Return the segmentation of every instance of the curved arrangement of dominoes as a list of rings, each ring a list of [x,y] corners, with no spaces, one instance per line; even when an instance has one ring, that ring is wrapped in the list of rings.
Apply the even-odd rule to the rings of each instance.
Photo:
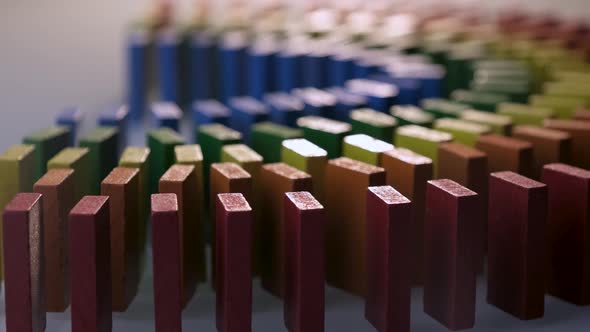
[[[217,331],[251,331],[253,279],[258,277],[264,290],[283,300],[285,326],[292,332],[323,332],[326,284],[365,299],[365,317],[377,331],[410,331],[411,288],[423,287],[424,312],[452,331],[474,327],[477,276],[486,273],[488,303],[523,321],[543,317],[546,293],[580,307],[590,303],[590,27],[576,22],[511,13],[492,20],[473,11],[453,11],[442,8],[397,7],[346,11],[329,8],[312,8],[292,18],[283,7],[233,9],[221,25],[207,21],[207,7],[200,6],[192,21],[180,27],[171,18],[170,7],[164,6],[130,28],[128,43],[128,100],[125,106],[102,113],[95,130],[78,137],[78,127],[85,117],[79,109],[67,109],[57,115],[56,124],[29,135],[0,155],[0,208],[2,212],[2,258],[7,332],[44,331],[46,312],[62,312],[71,307],[71,331],[111,331],[113,312],[125,312],[137,295],[146,260],[144,252],[151,249],[155,331],[182,331],[182,310],[206,283],[215,289]],[[145,146],[127,146],[129,133],[147,118],[151,119]],[[184,115],[193,115],[189,140],[179,134]],[[206,264],[209,246],[212,264]]]

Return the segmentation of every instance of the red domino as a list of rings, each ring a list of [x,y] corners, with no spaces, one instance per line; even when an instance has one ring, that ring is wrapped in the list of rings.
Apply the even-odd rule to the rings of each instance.
[[[216,313],[217,331],[222,332],[251,332],[252,300],[252,233],[253,221],[252,210],[249,204],[241,193],[228,193],[226,194],[218,194],[216,200],[216,265],[216,279],[217,293]]]
[[[367,200],[367,291],[365,299],[365,318],[380,332],[410,332],[410,326],[411,288],[412,284],[414,259],[411,248],[413,244],[411,240],[413,236],[412,219],[412,206],[410,201],[390,186],[368,187]]]
[[[44,290],[43,244],[42,195],[35,193],[19,193],[5,207],[3,215],[3,239],[5,275],[5,301],[6,327],[7,331],[16,331],[36,332],[45,331],[46,319]]]
[[[284,198],[285,242],[285,292],[284,313],[285,325],[290,332],[324,332],[324,327],[325,281],[324,258],[324,227],[326,215],[323,206],[308,192],[287,192]]]
[[[71,292],[71,312],[72,332],[108,332],[112,331],[111,295],[110,246],[109,198],[105,196],[84,196],[70,212],[69,217],[70,242]]]
[[[545,184],[535,181],[513,172],[506,171],[491,174],[489,180],[488,241],[488,269],[487,302],[510,314],[523,320],[542,317],[544,313],[545,275],[544,251],[545,247],[545,229],[547,217],[547,188]]]
[[[547,289],[550,294],[577,305],[590,305],[590,171],[563,164],[549,164],[544,167],[542,174],[542,182],[548,185],[548,190],[547,265]]]
[[[179,211],[177,198],[176,194],[152,194],[151,199],[152,246],[155,321],[155,332],[182,331],[183,291],[181,269],[181,235],[179,227]]]
[[[424,311],[449,329],[454,330],[468,329],[474,327],[476,288],[477,256],[481,251],[481,246],[478,226],[481,218],[479,196],[474,192],[448,179],[428,181],[425,227],[425,256]]]

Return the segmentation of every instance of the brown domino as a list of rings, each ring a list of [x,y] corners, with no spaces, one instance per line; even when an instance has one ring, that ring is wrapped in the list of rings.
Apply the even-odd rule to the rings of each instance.
[[[536,179],[540,178],[543,166],[547,164],[560,162],[567,163],[570,161],[572,144],[571,137],[568,133],[560,131],[532,126],[524,126],[516,126],[513,130],[512,135],[516,138],[529,142],[533,145],[534,175]]]
[[[549,294],[578,305],[590,305],[590,175],[590,171],[563,164],[551,164],[544,167],[542,178],[542,182],[548,185],[548,196],[547,259],[547,289]]]
[[[494,134],[488,135],[481,135],[476,142],[476,149],[482,151],[488,155],[488,170],[491,172],[508,171],[512,171],[531,178],[533,174],[533,146],[531,143],[518,139],[503,136]]]
[[[385,185],[386,175],[384,169],[358,161],[343,157],[328,161],[326,173],[326,191],[325,204],[328,218],[326,228],[326,274],[328,283],[334,286],[359,296],[364,296],[366,287],[366,203],[367,187]]]
[[[142,245],[138,236],[140,227],[139,212],[139,169],[133,168],[118,167],[113,169],[109,175],[101,182],[101,195],[110,196],[110,234],[111,256],[111,267],[112,307],[113,311],[125,312],[137,293],[140,279],[140,257]]]
[[[284,293],[285,275],[284,244],[285,242],[283,202],[285,192],[302,191],[312,191],[312,179],[310,175],[283,163],[271,163],[263,166],[260,175],[260,196],[259,200],[262,218],[261,223],[261,249],[260,253],[261,261],[261,276],[262,286],[274,295],[282,297]]]
[[[546,120],[543,125],[547,128],[566,132],[571,135],[572,143],[572,148],[571,163],[575,166],[590,170],[590,122],[573,120]]]
[[[3,214],[3,237],[5,272],[5,305],[6,331],[14,331],[41,332],[45,330],[46,323],[44,271],[43,246],[43,222],[42,195],[37,193],[19,193],[5,206]]]
[[[323,206],[308,192],[291,192],[284,195],[284,211],[286,236],[285,253],[286,273],[284,312],[285,325],[290,332],[324,332],[325,278],[324,245],[324,236],[325,212]]]
[[[367,194],[367,293],[365,299],[365,318],[380,332],[410,332],[410,327],[411,287],[412,287],[414,270],[412,266],[417,262],[412,254],[412,205],[410,201],[390,186],[381,186],[377,187],[369,187]]]
[[[68,213],[75,203],[74,198],[73,176],[74,170],[70,169],[51,169],[34,184],[34,191],[43,195],[44,239],[45,285],[52,285],[45,290],[46,312],[64,312],[69,305],[70,297],[69,287],[68,230]]]
[[[181,248],[182,234],[180,226],[179,205],[175,194],[152,194],[151,199],[152,249],[153,273],[155,332],[182,331],[182,312],[185,302],[184,298],[182,268],[182,252]]]
[[[196,286],[198,277],[197,275],[199,267],[205,264],[204,244],[202,236],[202,228],[199,222],[199,214],[198,207],[196,203],[198,199],[197,188],[197,179],[193,165],[172,165],[164,174],[161,178],[159,184],[159,189],[160,193],[171,193],[176,194],[179,213],[179,229],[181,236],[180,244],[181,252],[181,264],[184,307],[190,301],[196,290]]]
[[[248,202],[252,202],[253,198],[252,179],[251,175],[238,165],[234,163],[212,163],[210,170],[210,202],[211,220],[216,220],[216,210],[217,195],[221,193],[242,193]],[[216,223],[212,229],[212,241],[211,246],[212,268],[212,283],[215,288],[216,276],[215,278],[216,268],[216,230]],[[258,229],[257,225],[253,225],[254,229]],[[253,261],[259,262],[253,257]],[[254,239],[253,245],[257,242]]]
[[[252,300],[252,228],[253,218],[252,209],[242,193],[226,193],[220,194],[216,197],[217,220],[216,218],[217,238],[216,265],[217,271],[216,275],[217,297],[216,317],[217,331],[222,332],[251,332]]]
[[[474,327],[476,290],[476,257],[479,253],[478,232],[480,197],[474,192],[451,180],[444,179],[428,181],[425,227],[424,294],[423,300],[425,313],[429,315],[451,330],[467,329]]]
[[[585,109],[584,108],[576,110],[573,116],[573,119],[576,120],[586,121],[590,121],[590,109]]]
[[[542,317],[544,313],[545,275],[544,253],[545,249],[545,229],[547,218],[547,186],[541,183],[512,172],[500,172],[490,174],[489,202],[488,265],[487,302],[518,318],[525,320]]]
[[[69,225],[71,281],[71,312],[72,332],[110,332],[112,328],[110,257],[110,245],[109,198],[105,196],[84,196],[69,213]]]
[[[477,193],[480,197],[481,224],[479,225],[481,237],[481,254],[477,261],[479,267],[483,268],[485,251],[487,250],[487,240],[486,229],[487,222],[488,172],[488,160],[487,155],[483,152],[474,148],[458,143],[451,142],[440,144],[438,151],[438,177],[452,180],[465,187]]]
[[[397,148],[393,150],[383,153],[380,167],[384,168],[386,172],[386,184],[391,186],[397,190],[403,195],[412,201],[413,209],[413,229],[412,241],[413,245],[412,252],[418,263],[413,265],[414,271],[414,284],[422,284],[423,276],[423,262],[424,244],[424,219],[427,181],[433,179],[433,164],[431,159],[402,148]]]

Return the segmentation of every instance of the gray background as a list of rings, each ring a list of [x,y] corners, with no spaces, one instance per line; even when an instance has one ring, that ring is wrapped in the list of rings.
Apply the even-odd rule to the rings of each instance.
[[[18,142],[23,135],[52,123],[55,113],[66,105],[78,105],[89,113],[83,131],[93,126],[96,112],[122,101],[124,75],[122,47],[125,24],[144,10],[148,1],[132,0],[119,1],[41,0],[0,0],[0,115],[0,151]],[[580,308],[547,296],[545,318],[523,323],[485,303],[485,280],[479,280],[475,331],[590,331],[590,308]],[[363,301],[332,288],[326,288],[326,331],[372,331],[371,327],[364,319]],[[113,331],[141,332],[153,330],[152,278],[149,272],[144,276],[139,294],[127,312],[114,314]],[[214,294],[208,286],[201,286],[197,294],[184,313],[183,325],[186,331],[215,331],[215,307]],[[285,331],[282,321],[282,303],[260,289],[257,279],[254,283],[253,331]],[[529,0],[519,2],[537,12],[549,9],[567,16],[588,19],[590,15],[590,2],[586,0],[554,1]],[[412,331],[443,331],[447,330],[422,312],[421,288],[413,291],[412,314]],[[70,331],[69,312],[61,314],[48,314],[47,332]],[[468,5],[476,4],[496,8],[509,1],[484,1],[463,0],[457,1]],[[143,144],[143,129],[136,128],[132,140],[133,144]],[[5,331],[3,297],[0,302],[0,331]],[[184,134],[190,129],[185,125]],[[148,264],[145,271],[152,271]],[[520,1],[510,1],[513,5]]]

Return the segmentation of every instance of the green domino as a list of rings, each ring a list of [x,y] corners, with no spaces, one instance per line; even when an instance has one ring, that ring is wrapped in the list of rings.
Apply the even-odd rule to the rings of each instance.
[[[343,156],[377,166],[380,165],[382,153],[395,149],[393,145],[364,134],[357,134],[344,137],[343,150]]]
[[[584,98],[574,97],[567,97],[547,95],[532,95],[529,99],[529,104],[534,107],[539,108],[547,108],[553,110],[555,114],[558,118],[567,119],[571,118],[577,109],[584,106],[585,102]]]
[[[352,127],[352,134],[365,134],[374,137],[374,138],[388,142],[392,140],[394,130],[397,125],[397,120],[392,116],[367,108],[354,110],[350,114],[350,123]]]
[[[196,174],[198,190],[198,194],[201,200],[203,196],[203,156],[202,151],[200,145],[196,144],[192,144],[188,145],[178,145],[174,147],[175,163],[185,165],[189,165],[193,166]],[[198,207],[201,208],[202,204]]]
[[[512,120],[514,125],[531,125],[542,126],[545,119],[551,118],[554,116],[554,112],[550,109],[546,108],[539,108],[530,106],[526,104],[508,103],[501,103],[498,107],[498,114],[509,116]]]
[[[323,200],[324,190],[324,179],[327,162],[327,151],[305,139],[289,139],[282,142],[281,161],[291,166],[311,175],[313,180],[314,195],[319,200]]]
[[[89,149],[80,147],[78,148],[66,148],[62,150],[47,162],[47,169],[63,169],[65,168],[74,170],[74,185],[76,189],[74,200],[76,201],[80,200],[83,196],[88,195],[92,192],[94,186],[91,175],[92,167]]]
[[[317,116],[308,116],[300,118],[297,122],[298,126],[302,128],[304,133],[304,138],[326,150],[329,158],[332,159],[340,156],[342,151],[342,139],[349,134],[352,128],[350,124]]]
[[[495,112],[496,107],[499,103],[506,102],[510,101],[508,96],[503,94],[487,92],[464,90],[457,90],[451,93],[451,99],[457,102],[468,105],[476,109],[491,112]]]
[[[588,85],[571,82],[551,82],[545,84],[543,88],[545,94],[550,95],[566,97],[574,97],[583,99],[585,104],[590,104],[590,88]]]
[[[54,156],[63,149],[68,146],[70,134],[70,128],[63,126],[52,126],[33,133],[23,138],[23,143],[33,145],[35,146],[36,161],[36,171],[34,175],[34,180],[36,181],[44,175],[47,169],[47,162]]]
[[[476,142],[480,135],[488,134],[492,131],[490,126],[459,119],[440,119],[435,122],[433,128],[437,130],[449,133],[453,136],[453,140],[469,146],[475,146]]]
[[[438,158],[438,147],[440,143],[452,141],[453,137],[451,134],[427,128],[414,125],[407,125],[409,126],[404,126],[397,129],[395,137],[395,146],[408,149],[431,159],[434,165],[434,170],[438,169],[436,166]]]
[[[487,80],[479,81],[475,80],[470,84],[470,88],[472,91],[476,91],[496,93],[508,95],[512,102],[522,103],[526,103],[531,90],[530,82],[517,80],[506,79],[501,79]]]
[[[512,119],[508,116],[495,113],[486,112],[473,110],[467,110],[462,113],[460,119],[475,123],[478,123],[490,127],[492,131],[498,134],[508,136],[511,134],[512,126]]]
[[[151,153],[150,155],[149,182],[150,193],[154,193],[158,192],[158,188],[159,180],[169,167],[175,163],[175,159],[174,150],[175,146],[184,144],[183,138],[177,133],[171,129],[167,128],[160,128],[149,131],[147,135],[147,143]]]
[[[412,125],[416,125],[426,127],[431,127],[435,119],[433,115],[427,112],[425,112],[420,108],[413,106],[392,106],[390,110],[391,115],[393,116],[398,120],[399,126]]]
[[[572,71],[563,70],[561,71],[555,72],[552,76],[556,81],[560,81],[579,82],[590,83],[590,73],[586,72]]]
[[[246,145],[242,144],[234,144],[230,145],[227,145],[222,148],[221,162],[232,162],[237,164],[240,166],[255,178],[258,175],[263,163],[263,157],[255,151]]]
[[[432,98],[422,100],[422,108],[427,112],[433,114],[437,118],[458,118],[463,111],[469,109],[471,106],[457,102],[444,99]]]
[[[100,186],[103,179],[117,166],[118,158],[118,146],[119,134],[117,129],[112,127],[98,127],[80,139],[79,147],[84,147],[89,149],[89,154],[91,169],[90,173],[92,184],[92,189],[91,194],[96,195],[100,193]]]
[[[279,162],[281,158],[281,144],[286,139],[300,138],[303,137],[303,132],[299,129],[295,129],[270,122],[262,122],[252,126],[251,142],[252,148],[260,154],[267,163],[272,163]]]
[[[34,145],[15,145],[6,150],[0,157],[0,240],[2,237],[2,213],[4,208],[13,198],[17,193],[24,192],[31,192],[35,181],[35,177],[37,170],[36,154]],[[3,280],[3,269],[0,267],[0,280]],[[2,257],[2,247],[0,244],[0,257]],[[4,260],[0,258],[0,263]]]

